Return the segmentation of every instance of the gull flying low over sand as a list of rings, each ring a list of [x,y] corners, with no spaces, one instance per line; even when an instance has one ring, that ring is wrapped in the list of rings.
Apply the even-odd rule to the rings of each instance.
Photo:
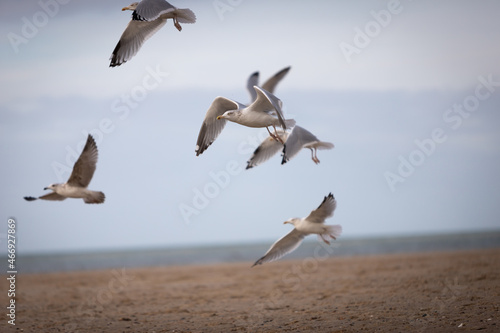
[[[325,219],[331,217],[336,207],[336,201],[332,193],[324,197],[324,199],[317,209],[313,210],[306,218],[292,218],[284,222],[284,225],[288,223],[294,225],[294,229],[286,235],[274,243],[264,256],[255,262],[252,267],[264,263],[274,261],[295,250],[302,242],[305,236],[312,234],[317,234],[319,239],[323,241],[327,244],[330,244],[329,239],[336,239],[342,233],[342,227],[339,225],[324,225]]]
[[[53,192],[44,195],[37,198],[33,197],[24,197],[25,200],[32,201],[39,199],[57,201],[61,201],[67,198],[82,198],[85,203],[93,204],[94,203],[103,203],[105,199],[105,196],[103,192],[87,190],[87,188],[94,174],[98,157],[98,152],[96,144],[92,136],[89,133],[86,144],[80,156],[74,166],[71,174],[67,182],[63,184],[51,184],[43,190],[52,190]]]
[[[247,106],[235,101],[222,97],[217,97],[212,103],[206,114],[199,133],[195,151],[197,156],[203,153],[215,140],[221,132],[226,124],[227,120],[249,127],[259,128],[266,127],[271,137],[277,140],[281,140],[281,138],[275,134],[271,133],[268,127],[272,126],[276,134],[276,126],[281,126],[284,130],[295,125],[295,120],[291,119],[285,119],[281,110],[282,102],[277,97],[261,88],[254,86],[257,97],[253,103]]]
[[[144,42],[160,29],[166,23],[167,19],[172,18],[174,22],[174,26],[180,31],[183,29],[179,23],[195,23],[196,17],[194,13],[189,9],[179,9],[173,6],[165,0],[143,0],[140,2],[135,2],[121,10],[133,10],[132,19],[127,26],[114,50],[110,58],[110,67],[119,66],[132,58],[138,51]]]
[[[259,85],[259,73],[258,71],[251,74],[247,81],[247,89],[249,93],[251,98],[251,102],[256,101],[257,95],[253,87],[256,86],[260,86],[265,90],[269,92],[274,94],[274,91],[278,83],[284,78],[291,68],[290,66],[285,68],[278,72],[261,85]]]
[[[317,165],[320,162],[316,154],[316,149],[331,149],[335,147],[332,143],[320,141],[317,137],[310,132],[297,125],[289,132],[278,129],[277,134],[285,144],[284,146],[275,140],[274,139],[266,138],[256,149],[247,163],[246,169],[249,169],[258,165],[266,161],[280,151],[283,152],[282,164],[284,164],[296,155],[301,149],[306,148],[311,149],[312,159]]]

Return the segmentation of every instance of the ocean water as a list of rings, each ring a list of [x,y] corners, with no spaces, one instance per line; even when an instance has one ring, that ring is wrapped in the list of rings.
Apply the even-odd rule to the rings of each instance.
[[[204,264],[241,262],[249,262],[249,266],[266,252],[272,243],[263,243],[259,244],[251,244],[197,247],[185,247],[144,250],[133,250],[110,252],[75,253],[67,254],[19,255],[17,259],[17,273],[33,273],[99,269],[128,267],[126,268],[157,266]],[[494,248],[500,248],[500,231],[453,234],[402,237],[341,239],[328,246],[312,237],[306,241],[295,251],[280,260],[295,259],[301,259],[311,257],[325,258],[331,256],[344,256],[386,254],[436,251],[449,251]],[[1,259],[2,272],[7,272],[7,257]]]

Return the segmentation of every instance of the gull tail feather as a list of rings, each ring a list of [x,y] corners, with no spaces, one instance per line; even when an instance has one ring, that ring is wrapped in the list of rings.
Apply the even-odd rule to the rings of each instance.
[[[85,203],[92,204],[99,204],[104,202],[105,200],[105,195],[103,192],[97,191],[89,191],[88,195],[84,198],[83,199]]]
[[[342,232],[342,226],[340,225],[325,225],[326,230],[324,233],[318,234],[318,240],[322,241],[328,244],[331,244],[328,242],[332,239],[336,240],[341,234]]]
[[[177,12],[177,18],[179,23],[195,23],[196,21],[196,15],[191,10],[186,8],[187,9],[177,9],[176,14]]]
[[[316,148],[320,150],[323,149],[332,149],[334,148],[334,144],[329,142],[318,141],[316,144]]]

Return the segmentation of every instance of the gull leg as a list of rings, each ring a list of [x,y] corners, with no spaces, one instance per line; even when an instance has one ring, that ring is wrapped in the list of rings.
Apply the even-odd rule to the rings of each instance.
[[[282,143],[284,145],[285,143],[277,133],[276,127],[273,125],[271,126],[273,126],[275,135],[278,141]]]
[[[182,28],[178,21],[177,16],[178,15],[174,14],[174,19],[173,17],[174,22],[174,26],[176,27],[179,32],[183,29]]]
[[[336,240],[336,237],[332,235],[329,236],[334,240]]]
[[[284,143],[280,137],[279,136],[279,135],[271,133],[268,127],[266,127],[267,130],[270,136],[275,140],[283,144],[284,146]],[[276,130],[275,128],[275,132],[276,134]]]
[[[317,157],[316,153],[316,149],[310,148],[311,152],[312,159],[315,164],[319,164],[320,162],[318,158]]]
[[[324,238],[323,234],[320,234],[321,239],[328,245],[330,245],[330,242],[326,239]]]

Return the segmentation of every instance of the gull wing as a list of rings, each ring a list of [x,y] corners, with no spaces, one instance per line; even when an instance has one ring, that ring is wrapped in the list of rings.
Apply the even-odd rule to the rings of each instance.
[[[146,40],[150,38],[155,33],[166,23],[166,20],[158,19],[159,20],[149,21],[131,20],[124,31],[110,57],[110,67],[119,66],[129,60],[134,56],[135,56]]]
[[[294,229],[283,237],[276,241],[266,253],[266,254],[254,263],[251,267],[258,265],[268,262],[274,261],[295,250],[302,242],[306,234]]]
[[[257,71],[250,75],[250,76],[247,81],[247,89],[250,95],[250,100],[252,104],[256,99],[257,97],[257,94],[254,89],[253,87],[256,86],[258,86],[259,78],[259,72]]]
[[[274,93],[274,91],[278,83],[284,78],[291,68],[290,66],[285,68],[278,72],[266,81],[262,86],[263,89],[271,93]]]
[[[89,184],[92,178],[95,171],[98,157],[98,151],[97,146],[93,138],[89,133],[86,144],[80,156],[76,162],[74,166],[71,174],[67,182],[69,185],[81,187],[86,188]]]
[[[33,201],[38,199],[56,201],[61,201],[66,199],[67,198],[63,196],[56,193],[56,192],[53,192],[49,193],[39,197],[38,198],[29,196],[30,197],[24,197],[25,200],[29,201]]]
[[[197,157],[201,154],[212,144],[221,132],[226,124],[227,120],[223,119],[217,119],[217,117],[230,110],[238,110],[244,107],[242,104],[224,97],[217,97],[212,103],[207,111],[198,136],[195,152]]]
[[[257,96],[256,100],[248,107],[254,110],[259,110],[263,112],[268,112],[275,111],[276,115],[279,120],[281,126],[285,131],[286,127],[284,117],[282,111],[282,101],[271,93],[257,86],[253,86]]]
[[[283,148],[283,155],[282,164],[286,163],[298,153],[305,145],[315,141],[319,141],[317,137],[310,132],[305,129],[301,127],[296,125],[292,130]]]
[[[164,0],[142,0],[137,6],[133,14],[133,20],[148,21],[156,20],[160,15],[171,12],[175,11],[176,7]]]
[[[247,162],[246,170],[261,164],[269,159],[281,150],[282,150],[283,145],[279,142],[271,137],[267,137],[256,149],[251,157]],[[282,130],[278,130],[278,135],[282,138],[283,142],[287,140],[288,133]]]
[[[324,197],[324,199],[317,209],[313,210],[306,218],[309,222],[318,223],[324,223],[325,219],[326,219],[332,216],[337,204],[337,203],[332,193],[329,193],[329,195]]]

